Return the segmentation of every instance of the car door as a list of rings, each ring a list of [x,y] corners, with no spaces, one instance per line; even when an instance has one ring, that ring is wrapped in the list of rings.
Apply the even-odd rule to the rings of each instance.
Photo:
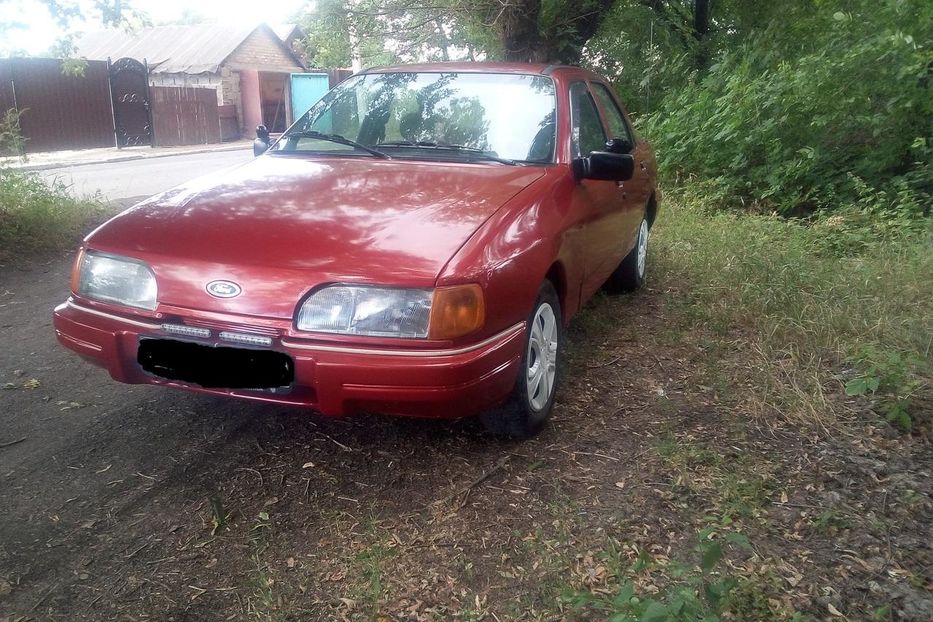
[[[625,205],[623,246],[621,250],[623,258],[634,246],[638,229],[645,212],[652,186],[647,161],[651,158],[647,144],[638,140],[620,107],[608,86],[599,82],[590,82],[591,90],[603,114],[610,140],[621,139],[629,146],[625,151],[633,155],[635,162],[633,177],[622,185]]]
[[[584,273],[581,289],[581,303],[590,297],[606,280],[624,256],[621,252],[627,241],[625,224],[626,198],[624,189],[619,182],[601,180],[583,179],[575,187],[573,197],[574,211],[586,215],[583,223],[585,244],[584,257]],[[586,82],[578,81],[570,84],[571,142],[571,158],[585,157],[594,151],[602,151],[606,149],[607,136],[600,113]]]

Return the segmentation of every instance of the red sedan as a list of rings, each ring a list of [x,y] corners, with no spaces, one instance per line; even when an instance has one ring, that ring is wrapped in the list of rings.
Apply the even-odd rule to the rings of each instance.
[[[607,80],[583,69],[559,66],[466,63],[404,66],[363,71],[332,90],[270,146],[268,134],[259,127],[255,160],[237,169],[186,184],[143,201],[98,228],[85,239],[75,263],[69,299],[53,311],[59,342],[109,371],[116,381],[166,386],[315,409],[329,416],[362,411],[432,417],[479,415],[493,432],[522,438],[537,432],[551,413],[559,377],[564,325],[604,282],[616,289],[636,289],[644,280],[648,233],[657,213],[656,167],[651,147],[637,136]]]

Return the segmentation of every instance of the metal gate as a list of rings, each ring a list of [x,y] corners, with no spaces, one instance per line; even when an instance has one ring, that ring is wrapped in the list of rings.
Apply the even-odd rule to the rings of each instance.
[[[111,63],[108,58],[108,65],[113,112],[114,129],[117,147],[152,145],[153,139],[148,72],[148,65],[132,58],[125,57]]]
[[[327,73],[293,73],[290,75],[292,111],[295,121],[299,118],[329,91],[329,78]]]

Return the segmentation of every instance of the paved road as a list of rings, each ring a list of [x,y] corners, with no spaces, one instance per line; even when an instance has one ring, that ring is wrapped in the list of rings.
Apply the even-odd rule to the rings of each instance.
[[[39,173],[46,179],[60,179],[73,187],[75,193],[79,195],[90,195],[100,191],[105,198],[113,201],[133,197],[148,196],[168,189],[193,178],[219,170],[248,162],[253,156],[250,149],[191,154],[49,169]]]

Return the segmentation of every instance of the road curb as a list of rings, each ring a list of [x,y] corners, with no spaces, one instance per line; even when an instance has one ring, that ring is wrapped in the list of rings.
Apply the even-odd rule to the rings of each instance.
[[[138,153],[123,155],[117,155],[113,157],[74,161],[75,162],[62,161],[37,164],[24,164],[20,166],[10,166],[8,169],[23,172],[29,172],[102,164],[148,159],[153,159],[176,156],[218,152],[238,151],[247,149],[252,145],[237,143],[224,146],[214,146],[196,149],[166,152]]]

